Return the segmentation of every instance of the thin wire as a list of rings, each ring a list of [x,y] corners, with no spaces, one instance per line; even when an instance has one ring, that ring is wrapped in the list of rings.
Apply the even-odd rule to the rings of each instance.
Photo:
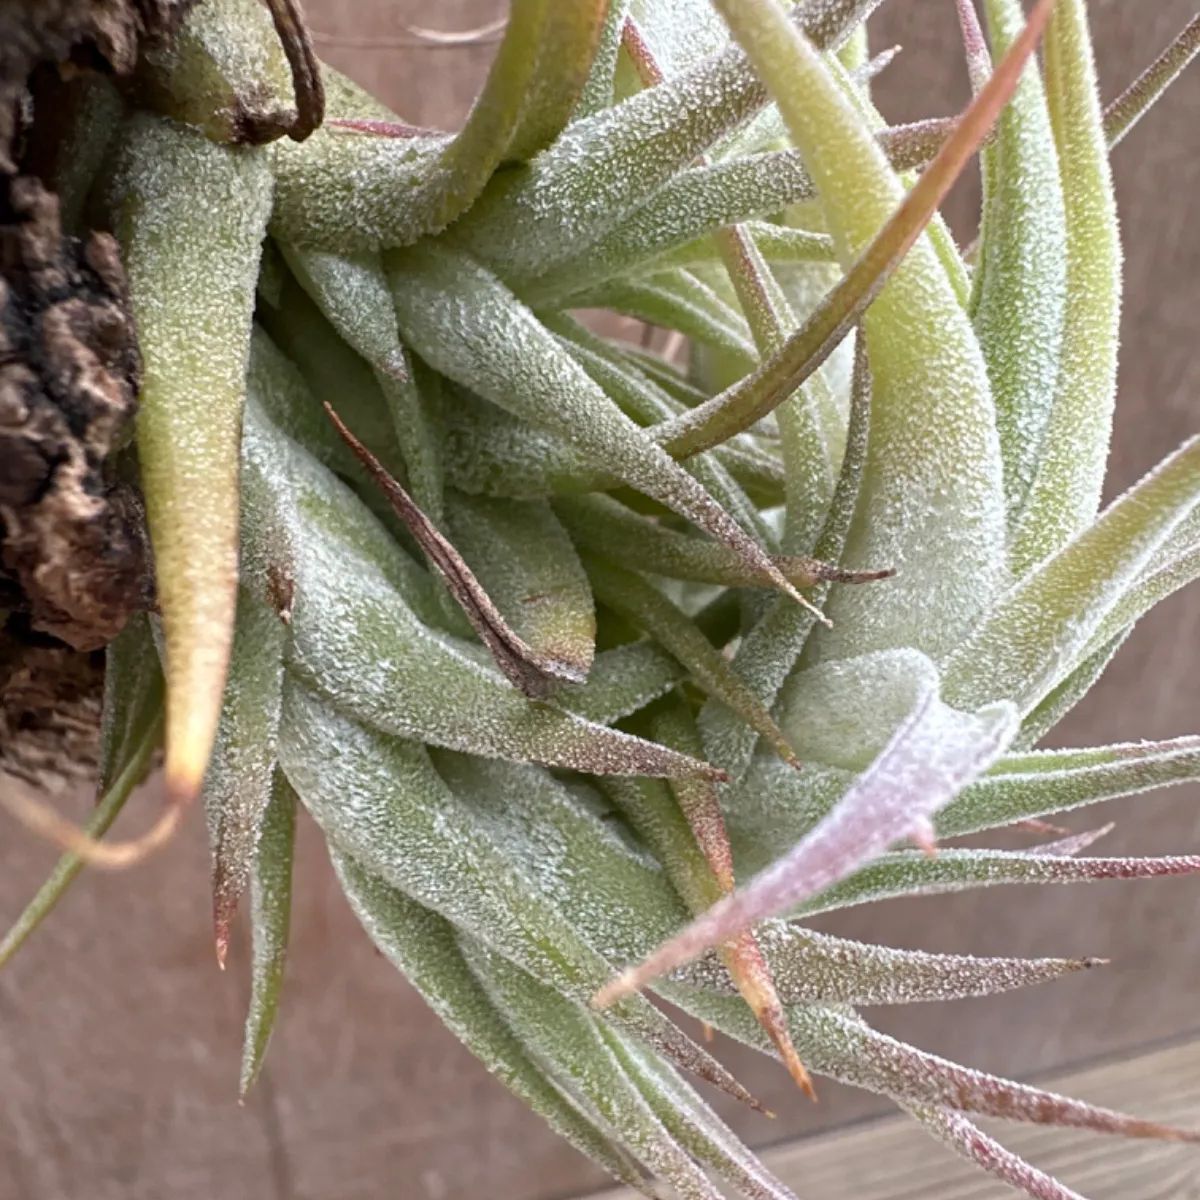
[[[311,37],[319,44],[352,49],[453,49],[494,44],[502,37],[508,21],[506,16],[476,28],[462,31],[446,31],[404,24],[404,34],[393,37],[343,35],[313,31]]]

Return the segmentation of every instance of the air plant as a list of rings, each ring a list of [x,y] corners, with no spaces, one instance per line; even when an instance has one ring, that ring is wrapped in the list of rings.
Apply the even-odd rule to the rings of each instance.
[[[1142,614],[1200,572],[1200,441],[1190,441],[1100,512],[1114,396],[1122,264],[1108,153],[1198,49],[1197,20],[1106,114],[1099,101],[1084,0],[985,0],[986,38],[969,0],[958,3],[975,98],[960,115],[889,128],[871,102],[865,23],[880,0],[514,0],[489,78],[465,126],[453,135],[414,127],[310,56],[298,19],[274,28],[252,0],[208,0],[109,119],[88,209],[120,240],[144,368],[135,444],[156,566],[157,612],[135,617],[108,648],[100,803],[84,831],[29,799],[4,802],[68,852],[0,949],[7,960],[86,862],[121,866],[163,840],[198,795],[211,831],[217,954],[248,891],[253,983],[241,1084],[248,1089],[262,1064],[284,979],[297,806],[323,830],[342,889],[370,937],[492,1072],[597,1164],[649,1196],[663,1180],[682,1197],[791,1197],[704,1103],[684,1074],[756,1104],[734,1077],[640,989],[782,1060],[804,1090],[815,1072],[887,1095],[952,1148],[1034,1197],[1075,1195],[975,1129],[977,1114],[1175,1140],[1198,1136],[956,1065],[872,1030],[856,1008],[996,994],[1089,967],[1094,960],[959,957],[849,942],[805,927],[810,914],[889,898],[1011,883],[1064,883],[1196,873],[1200,857],[1093,858],[1089,833],[1020,852],[939,844],[1200,776],[1200,738],[1057,751],[1034,747],[1094,682]],[[163,742],[168,811],[132,842],[100,841]],[[976,153],[985,184],[978,242],[960,249],[936,210]],[[687,340],[687,365],[599,332],[579,314],[598,309],[639,318]],[[306,129],[248,113],[309,113]]]

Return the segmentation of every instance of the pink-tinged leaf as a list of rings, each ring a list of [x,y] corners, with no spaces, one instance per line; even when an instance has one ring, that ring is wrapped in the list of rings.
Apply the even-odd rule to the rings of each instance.
[[[1104,130],[1110,149],[1116,146],[1151,108],[1200,51],[1200,14],[1193,17],[1156,59],[1104,112]]]
[[[363,118],[333,118],[326,123],[327,127],[383,137],[403,139],[410,138],[444,138],[450,136],[441,131],[387,120]]]
[[[1020,1158],[959,1113],[949,1109],[914,1106],[908,1110],[929,1132],[965,1158],[999,1179],[1036,1200],[1086,1200],[1082,1196]]]
[[[873,1030],[860,1021],[829,1010],[800,1010],[792,1032],[817,1070],[851,1084],[887,1095],[897,1100],[936,1105],[1015,1121],[1084,1129],[1126,1137],[1191,1142],[1200,1140],[1198,1133],[1125,1114],[952,1063]],[[808,1046],[798,1026],[808,1025],[814,1045]]]
[[[1100,959],[1065,959],[983,958],[905,950],[861,943],[773,920],[756,931],[756,941],[770,968],[779,999],[784,1005],[823,1003],[861,1005],[903,1004],[960,999],[991,995],[1047,982],[1102,964]],[[731,996],[736,987],[712,952],[672,974],[672,982]]]
[[[789,1008],[792,1035],[800,1052],[818,1073],[887,1097],[906,1106],[940,1106],[1020,1122],[1078,1128],[1128,1137],[1188,1142],[1200,1142],[1200,1132],[1146,1120],[958,1065],[876,1031],[854,1014],[817,1005],[799,1005]],[[770,1047],[740,1001],[706,992],[667,986],[661,990],[687,1012],[710,1021],[727,1034],[758,1048]]]
[[[881,857],[853,876],[832,887],[803,906],[805,916],[838,908],[901,896],[934,895],[999,885],[1088,883],[1101,881],[1162,878],[1200,873],[1200,856],[1082,858],[1029,851],[971,850],[942,850],[934,859],[915,852],[902,852]]]
[[[623,780],[610,785],[609,792],[633,828],[664,867],[677,893],[693,915],[735,889],[732,854],[715,787],[667,787],[656,781]],[[776,992],[768,963],[749,930],[718,950],[729,977],[772,1042],[796,1084],[810,1096],[814,1096],[811,1080],[792,1044],[783,1007]],[[678,703],[657,712],[651,726],[655,741],[685,753],[701,750],[700,736],[690,716]]]
[[[986,83],[992,71],[991,57],[986,43],[973,0],[956,0],[964,50],[972,92],[977,95]]]
[[[766,918],[789,909],[834,884],[911,833],[1000,756],[1016,729],[1016,713],[1009,704],[997,704],[975,715],[960,713],[941,703],[934,683],[927,678],[915,682],[911,708],[884,749],[848,790],[840,803],[794,848],[737,893],[722,900],[638,966],[630,969],[600,992],[595,1002],[610,1003]]]

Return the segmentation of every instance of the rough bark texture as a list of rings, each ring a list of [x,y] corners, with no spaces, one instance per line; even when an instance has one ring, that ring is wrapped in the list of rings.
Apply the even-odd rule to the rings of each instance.
[[[167,35],[194,0],[3,0],[0,4],[0,170],[15,170],[14,142],[21,127],[27,79],[40,64],[70,63],[123,75],[133,70],[142,41]]]
[[[9,221],[0,226],[0,456],[5,468],[0,481],[0,555],[19,609],[28,610],[30,625],[78,650],[98,649],[117,635],[131,613],[147,608],[151,600],[149,560],[136,490],[106,478],[112,454],[128,437],[137,401],[139,362],[117,245],[108,234],[93,233],[82,241],[60,235],[57,200],[37,181],[23,176],[9,186]]]

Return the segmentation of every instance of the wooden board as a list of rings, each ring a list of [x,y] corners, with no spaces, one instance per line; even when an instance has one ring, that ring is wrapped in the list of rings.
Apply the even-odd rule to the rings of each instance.
[[[773,1148],[763,1156],[769,1168],[798,1194],[813,1200],[1002,1200],[1015,1192],[934,1141],[911,1119],[896,1117]],[[1091,1200],[1200,1200],[1200,1149],[1194,1145],[1102,1138],[1086,1132],[987,1121],[982,1123],[1009,1148]],[[1200,1125],[1200,1041],[1192,1041],[1040,1081],[1046,1086],[1100,1105],[1153,1115],[1163,1121],[1194,1128]],[[618,1188],[591,1195],[588,1200],[637,1200],[633,1192]]]

